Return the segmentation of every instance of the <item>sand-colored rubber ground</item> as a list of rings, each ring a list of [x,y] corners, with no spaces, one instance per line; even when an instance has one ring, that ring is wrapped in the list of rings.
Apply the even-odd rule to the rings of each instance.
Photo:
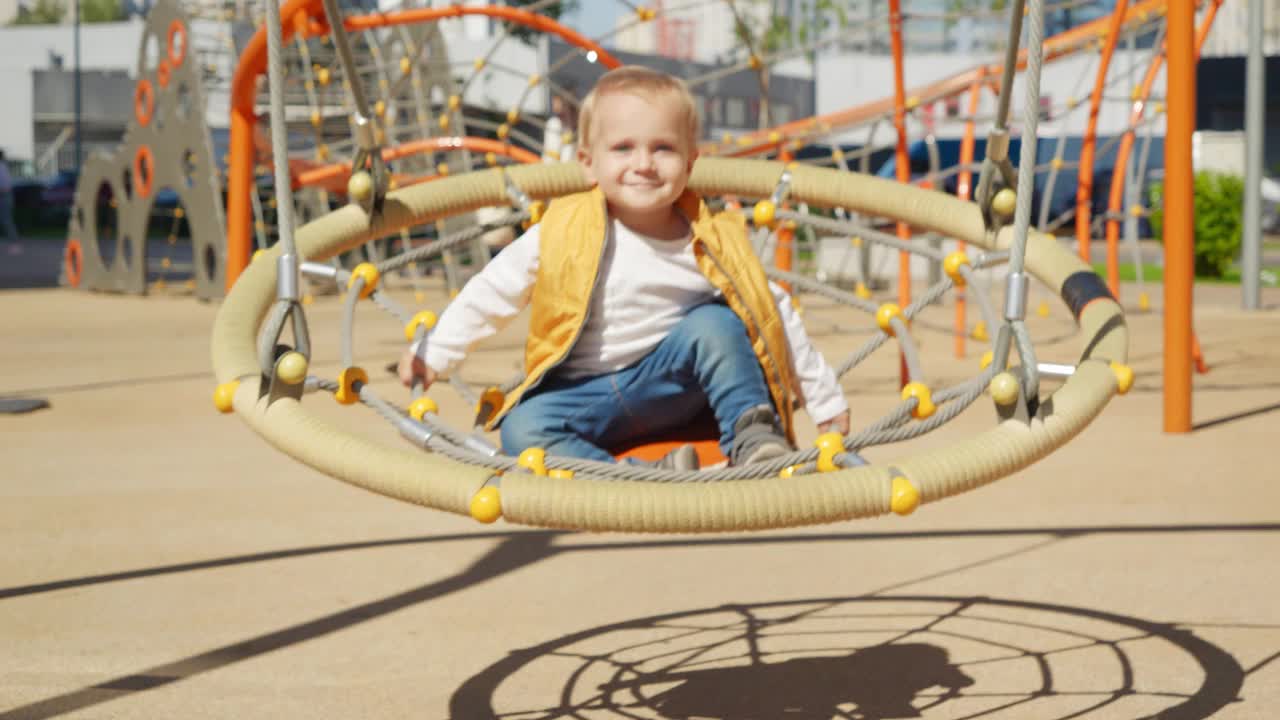
[[[1130,359],[1139,374],[1134,392],[1114,400],[1076,440],[1017,476],[899,517],[764,533],[697,537],[565,534],[474,522],[382,498],[332,480],[273,451],[239,420],[212,410],[209,333],[216,307],[180,297],[128,298],[54,290],[1,291],[0,395],[44,396],[51,409],[0,418],[0,718],[593,718],[1178,718],[1275,718],[1280,709],[1280,296],[1268,289],[1262,314],[1238,312],[1238,288],[1200,287],[1196,328],[1213,371],[1196,379],[1195,433],[1175,437],[1160,433],[1160,315],[1130,311]],[[360,308],[358,357],[385,396],[403,399],[382,367],[400,352],[400,329],[372,307]],[[856,418],[877,418],[892,402],[897,357],[883,351],[845,379]],[[836,357],[866,336],[869,321],[813,302],[805,317],[820,346]],[[323,297],[308,308],[319,375],[336,374],[339,301]],[[1029,325],[1044,360],[1071,361],[1078,337],[1059,303]],[[978,346],[961,363],[950,359],[952,338],[922,328],[925,369],[943,385],[976,373]],[[949,426],[908,446],[871,450],[871,460],[972,435],[992,426],[994,414],[985,398]],[[478,383],[506,379],[518,358],[519,335],[507,332],[476,358],[466,378]],[[315,395],[305,398],[323,417],[381,440],[394,435],[371,411]],[[438,395],[445,414],[459,420],[467,409],[449,391]],[[948,306],[921,319],[949,324]]]

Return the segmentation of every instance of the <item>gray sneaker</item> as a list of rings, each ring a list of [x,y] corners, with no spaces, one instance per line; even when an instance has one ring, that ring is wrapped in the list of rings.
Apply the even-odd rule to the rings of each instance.
[[[739,466],[766,461],[792,452],[793,448],[783,433],[781,425],[772,407],[767,405],[761,405],[749,409],[742,414],[735,423],[734,441],[730,454],[730,466]]]
[[[685,472],[696,471],[700,469],[700,461],[695,448],[690,444],[684,444],[672,450],[658,460],[642,464],[660,469]]]

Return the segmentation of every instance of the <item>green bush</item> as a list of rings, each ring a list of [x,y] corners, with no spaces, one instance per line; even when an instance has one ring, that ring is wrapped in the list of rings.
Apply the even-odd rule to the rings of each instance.
[[[1194,232],[1195,275],[1203,277],[1221,278],[1228,272],[1239,252],[1242,240],[1244,183],[1242,178],[1236,175],[1205,171],[1196,173],[1194,180]],[[1149,197],[1150,212],[1149,219],[1155,238],[1163,242],[1164,183],[1155,183],[1150,186]]]

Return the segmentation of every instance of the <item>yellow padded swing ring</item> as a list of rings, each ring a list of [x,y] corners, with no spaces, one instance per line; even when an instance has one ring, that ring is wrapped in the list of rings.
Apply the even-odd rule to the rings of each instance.
[[[344,369],[339,375],[339,387],[335,394],[335,398],[340,404],[347,405],[355,403],[359,398],[359,390],[356,386],[357,383],[368,384],[368,374],[361,368],[355,366]]]

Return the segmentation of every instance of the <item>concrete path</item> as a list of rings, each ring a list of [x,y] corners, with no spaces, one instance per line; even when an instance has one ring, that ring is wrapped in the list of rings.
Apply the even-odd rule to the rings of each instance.
[[[276,453],[237,419],[213,412],[208,335],[217,306],[175,296],[133,298],[54,290],[0,291],[4,342],[0,342],[0,394],[45,397],[51,409],[0,418],[0,718],[426,718],[435,719],[659,718],[744,720],[856,718],[1275,718],[1280,708],[1280,472],[1275,469],[1280,393],[1280,295],[1268,289],[1263,314],[1240,314],[1236,288],[1200,288],[1196,324],[1212,372],[1196,378],[1195,433],[1161,434],[1160,315],[1131,316],[1137,386],[1062,450],[1016,477],[919,510],[915,515],[751,535],[659,536],[567,534],[503,525],[492,526],[391,501],[348,487]],[[858,424],[867,424],[892,402],[896,360],[890,353],[845,377]],[[941,312],[920,323],[927,372],[950,381],[975,373],[979,348],[952,362],[952,339],[927,328],[950,322]],[[832,312],[815,301],[806,318],[825,351],[839,355],[866,334],[868,318]],[[379,369],[400,350],[399,330],[371,309],[359,318],[360,363]],[[975,434],[993,421],[982,398],[949,426],[907,445],[868,451],[873,461]],[[336,374],[338,300],[324,297],[308,309],[321,375]],[[1031,328],[1045,360],[1070,361],[1077,347],[1071,322],[1058,308]],[[306,404],[354,432],[398,442],[373,413],[314,395]],[[513,330],[477,356],[470,380],[504,379],[518,359],[519,335]],[[452,418],[466,413],[460,401],[442,397]],[[381,371],[374,382],[402,401]]]

